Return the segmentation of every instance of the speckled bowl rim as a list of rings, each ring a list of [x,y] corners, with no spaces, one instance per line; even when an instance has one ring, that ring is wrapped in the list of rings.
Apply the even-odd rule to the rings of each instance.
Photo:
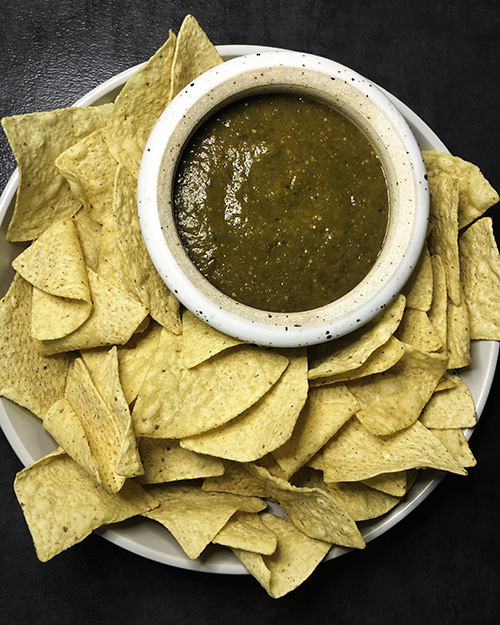
[[[341,64],[314,55],[280,50],[274,50],[239,57],[225,62],[196,79],[176,96],[160,118],[149,138],[140,168],[138,188],[138,211],[145,243],[158,273],[183,304],[207,323],[225,333],[243,340],[267,346],[291,347],[315,344],[347,334],[371,319],[385,307],[404,286],[420,256],[428,225],[429,198],[425,168],[418,144],[403,116],[385,95],[372,82]],[[366,278],[347,295],[324,307],[299,313],[277,313],[250,308],[221,293],[200,274],[186,254],[176,228],[171,199],[175,171],[184,147],[196,128],[216,110],[234,99],[268,89],[280,90],[289,89],[292,83],[293,89],[324,99],[356,121],[370,138],[380,156],[387,174],[391,203],[391,214],[388,232],[381,254]]]

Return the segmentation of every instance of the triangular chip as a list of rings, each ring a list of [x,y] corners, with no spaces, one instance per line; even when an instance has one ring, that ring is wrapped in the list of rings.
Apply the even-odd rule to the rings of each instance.
[[[135,292],[140,301],[147,307],[152,317],[160,324],[176,334],[180,332],[181,326],[179,310],[180,306],[178,300],[169,290],[156,270],[150,258],[142,236],[137,210],[136,189],[136,181],[125,168],[119,167],[116,174],[113,208],[114,224],[117,243],[123,258],[123,268],[125,280]]]
[[[100,276],[131,297],[135,299],[139,300],[134,290],[127,279],[125,267],[125,260],[119,247],[116,236],[113,214],[103,216],[103,222],[102,229],[97,272]]]
[[[193,369],[186,369],[182,364],[182,337],[163,329],[158,348],[133,409],[134,427],[137,435],[164,438],[181,438],[194,435],[222,425],[240,414],[261,398],[279,378],[288,365],[288,359],[272,351],[266,351],[254,346],[242,345],[222,353]]]
[[[472,467],[476,466],[477,462],[472,452],[462,429],[458,428],[459,429],[447,429],[431,430],[433,433],[449,451],[459,464],[465,467]]]
[[[458,306],[448,299],[447,316],[447,353],[449,358],[448,369],[456,369],[466,367],[471,363],[469,313],[463,294]]]
[[[460,187],[459,208],[459,228],[461,229],[479,217],[490,207],[499,201],[498,195],[485,178],[477,166],[451,154],[435,151],[424,151],[423,155],[428,175],[431,179],[444,173],[449,176],[458,178]]]
[[[170,90],[170,100],[194,79],[201,74],[215,66],[223,62],[223,60],[220,56],[215,48],[192,15],[188,15],[184,20],[179,31],[176,43],[175,52],[172,64]]]
[[[207,454],[241,462],[254,461],[279,447],[291,437],[295,424],[307,397],[308,391],[307,368],[307,357],[305,349],[286,350],[290,364],[271,390],[244,412],[220,427],[181,441],[181,446],[199,453]]]
[[[455,373],[453,379],[455,383],[455,387],[445,390],[435,392],[426,406],[420,417],[421,422],[427,427],[435,429],[464,428],[473,427],[476,423],[476,413],[474,401],[468,388]]]
[[[242,341],[229,336],[211,327],[191,312],[189,310],[185,310],[182,316],[183,354],[183,362],[186,367],[191,368],[201,363],[224,350],[242,343]]]
[[[36,342],[31,338],[31,308],[33,287],[18,274],[16,274],[7,294],[0,302],[0,394],[26,408],[41,418],[52,405],[63,396],[69,361],[69,357],[66,353],[52,357],[45,357],[39,353]]]
[[[404,343],[411,345],[419,350],[427,352],[434,352],[440,350],[443,344],[438,334],[430,321],[427,313],[418,309],[406,308],[405,312],[396,333],[397,338]]]
[[[112,193],[114,177],[117,163],[104,140],[103,130],[99,129],[79,141],[60,154],[54,162],[59,171],[66,179],[74,195],[84,206],[92,218],[102,224],[104,215],[112,213]]]
[[[235,549],[242,549],[265,555],[270,555],[275,552],[277,545],[277,538],[275,533],[266,526],[260,514],[238,511],[229,520],[211,542],[222,545]]]
[[[426,312],[429,310],[432,299],[432,287],[433,281],[432,270],[429,251],[427,245],[425,245],[417,265],[404,288],[403,293],[406,298],[406,305],[411,308],[417,309]]]
[[[238,510],[257,512],[264,509],[267,505],[261,500],[254,497],[247,497],[223,493],[205,492],[200,487],[189,484],[184,485],[154,486],[148,489],[160,503],[159,507],[144,514],[148,517],[164,525],[175,537],[189,558],[196,559],[210,543],[231,517]]]
[[[493,230],[493,223],[491,218],[483,218],[469,227],[461,236],[459,243],[463,290],[466,304],[469,312],[470,330],[471,339],[500,340],[500,257]]]
[[[21,506],[33,539],[38,558],[44,562],[68,548],[81,541],[94,530],[104,525],[120,521],[144,513],[157,505],[153,497],[139,485],[131,481],[127,482],[119,494],[110,494],[98,485],[94,481],[85,471],[66,454],[56,451],[18,473],[14,485],[15,492]]]
[[[155,124],[169,102],[170,78],[171,65],[174,53],[176,36],[171,32],[169,39],[127,82],[116,99],[105,128],[105,138],[110,151],[115,159],[124,166],[137,178],[140,164],[147,140]]]
[[[433,297],[431,307],[428,312],[428,317],[440,339],[442,344],[441,352],[447,354],[448,332],[447,326],[448,304],[448,300],[446,282],[446,275],[442,259],[438,254],[431,257],[431,262],[433,273]]]
[[[408,472],[405,470],[401,471],[397,471],[388,473],[383,473],[367,479],[363,480],[362,483],[374,489],[386,494],[396,497],[402,497],[407,492],[408,486]]]
[[[87,212],[82,207],[73,217],[77,230],[85,262],[88,268],[97,272],[102,227],[98,222],[91,218]]]
[[[55,160],[60,153],[104,124],[112,108],[111,104],[83,108],[75,107],[3,118],[2,123],[19,166],[20,178],[14,213],[7,232],[7,240],[12,241],[28,241],[36,238],[55,222],[62,218],[70,217],[80,209],[81,203],[73,194],[66,180],[56,168]]]

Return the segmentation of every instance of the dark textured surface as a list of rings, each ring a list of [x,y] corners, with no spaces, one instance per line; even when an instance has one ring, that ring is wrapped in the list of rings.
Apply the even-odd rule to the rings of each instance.
[[[500,537],[500,480],[498,403],[500,399],[498,374],[490,398],[470,444],[479,462],[466,478],[449,476],[413,514],[365,549],[322,565],[300,589],[280,600],[271,600],[251,577],[201,574],[168,567],[137,557],[95,536],[44,564],[38,562],[11,486],[21,464],[0,432],[0,624],[59,623],[191,623],[202,624],[249,623],[422,624],[429,625],[492,624],[500,623]],[[194,14],[215,44],[248,43],[286,47],[328,56],[358,70],[399,97],[428,123],[452,152],[477,163],[498,190],[500,186],[499,139],[500,79],[500,5],[495,1],[423,1],[380,0],[376,2],[242,0],[238,2],[126,0],[51,0],[0,0],[0,116],[67,106],[105,79],[147,58],[166,39],[169,28],[177,30],[186,12]],[[0,188],[4,187],[15,166],[4,135],[0,139]]]

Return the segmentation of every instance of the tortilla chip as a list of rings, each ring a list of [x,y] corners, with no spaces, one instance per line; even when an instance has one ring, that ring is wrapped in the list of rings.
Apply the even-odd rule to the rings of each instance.
[[[381,492],[396,497],[401,497],[408,491],[408,482],[407,471],[395,471],[397,472],[383,473],[362,481],[363,484]]]
[[[101,277],[134,299],[139,300],[138,296],[127,278],[125,266],[125,260],[119,247],[117,240],[113,215],[104,215],[103,220],[97,272]]]
[[[448,302],[445,271],[442,259],[438,254],[431,257],[431,262],[433,273],[433,297],[431,307],[428,313],[429,320],[434,328],[442,344],[441,352],[447,355],[448,332],[447,328]]]
[[[437,354],[428,354],[406,344],[405,353],[395,366],[386,372],[346,383],[349,389],[361,405],[361,409],[357,411],[357,415],[362,424],[374,434],[381,435],[388,435],[408,427],[417,420],[425,405],[430,398],[446,369],[448,360],[444,356]]]
[[[81,541],[94,530],[104,525],[122,521],[133,516],[141,514],[157,505],[153,497],[139,485],[131,481],[127,482],[119,494],[109,494],[102,488],[76,463],[66,454],[56,451],[24,469],[16,477],[14,488],[25,517],[33,539],[38,558],[44,562],[61,552]]]
[[[322,448],[325,443],[330,439],[359,408],[359,404],[344,384],[338,384],[310,390],[306,403],[300,415],[292,436],[284,445],[271,453],[288,479]]]
[[[285,519],[267,513],[262,515],[262,519],[265,525],[276,534],[278,541],[277,550],[271,555],[263,555],[239,549],[233,549],[236,555],[247,569],[265,589],[271,597],[276,598],[282,597],[293,590],[305,581],[312,573],[331,548],[329,543],[308,537],[297,529]]]
[[[38,341],[37,345],[42,354],[48,355],[82,349],[88,349],[108,345],[116,345],[125,344],[147,316],[147,310],[142,304],[118,289],[90,270],[88,270],[88,277],[93,307],[90,315],[86,322],[76,330],[67,336],[50,341]]]
[[[323,449],[324,482],[348,482],[364,480],[385,473],[415,468],[433,468],[448,471],[462,475],[467,473],[433,434],[418,420],[407,428],[389,436],[376,436],[363,426],[356,417],[352,417],[348,423],[339,431]]]
[[[2,123],[18,164],[20,176],[14,213],[7,232],[7,240],[12,241],[27,241],[35,239],[54,223],[60,219],[70,217],[80,209],[81,203],[73,194],[66,180],[55,167],[55,160],[59,154],[84,137],[103,125],[111,110],[112,104],[82,108],[75,107],[3,118]]]
[[[266,526],[259,514],[239,511],[237,511],[214,538],[211,542],[235,549],[241,549],[265,555],[270,555],[276,551],[277,543],[277,537],[275,533]]]
[[[140,300],[148,309],[151,315],[160,325],[177,334],[181,332],[181,325],[179,311],[180,306],[178,300],[169,290],[158,273],[150,258],[142,236],[137,210],[136,189],[136,182],[124,167],[119,167],[116,172],[113,211],[116,239],[123,258],[123,268],[125,281],[131,286]]]
[[[252,512],[257,512],[264,509],[267,505],[261,500],[254,497],[245,497],[224,493],[206,492],[196,485],[186,484],[182,485],[154,486],[149,488],[149,492],[160,502],[160,506],[144,515],[162,524],[169,530],[179,543],[189,558],[195,559],[202,553],[237,510]]]
[[[220,427],[195,436],[182,439],[181,446],[199,453],[207,454],[241,462],[249,462],[258,459],[284,444],[291,437],[296,422],[308,395],[307,364],[306,349],[288,350],[284,351],[291,362],[275,385],[258,401],[241,414]]]
[[[29,409],[32,413],[41,418],[52,405],[63,396],[70,356],[64,354],[48,358],[40,354],[30,332],[31,326],[32,286],[16,273],[7,294],[0,302],[0,394],[16,403]]]
[[[59,171],[66,179],[74,195],[83,205],[93,219],[102,224],[104,215],[112,213],[112,194],[114,178],[117,163],[104,140],[104,132],[102,128],[89,134],[60,154],[54,162]]]
[[[219,460],[209,456],[205,456],[180,447],[179,441],[173,439],[141,438],[139,445],[140,453],[145,473],[137,479],[140,483],[149,484],[154,484],[191,479],[203,478],[222,475],[224,471],[224,464]]]
[[[460,230],[479,217],[490,207],[499,201],[498,195],[485,178],[478,167],[460,158],[446,153],[434,151],[424,151],[423,156],[431,185],[434,177],[444,174],[459,179],[459,204],[458,223]]]
[[[417,349],[428,353],[440,350],[443,344],[438,334],[429,319],[427,313],[417,309],[406,308],[405,312],[396,333],[397,338],[404,343],[411,345]]]
[[[309,469],[299,476],[300,481],[298,485],[319,488],[324,490],[337,501],[340,506],[345,509],[356,522],[377,518],[385,514],[400,502],[400,497],[390,495],[381,491],[371,488],[363,483],[359,482],[351,482],[325,483],[322,478],[321,473]]]
[[[429,251],[427,245],[425,244],[421,255],[417,265],[403,291],[406,298],[406,306],[412,308],[426,312],[429,310],[432,300],[432,293],[433,277]]]
[[[243,412],[261,398],[281,376],[288,364],[288,359],[275,352],[263,350],[254,346],[242,345],[222,353],[193,369],[185,369],[182,364],[182,338],[162,328],[159,345],[136,401],[132,414],[136,435],[163,438],[182,438],[195,435],[226,423]]]
[[[446,390],[435,392],[426,406],[420,417],[421,422],[427,427],[434,429],[463,428],[473,427],[477,421],[474,401],[468,388],[455,373],[453,376],[454,384],[453,388]]]
[[[390,306],[371,321],[359,329],[339,339],[313,347],[310,351],[311,364],[308,378],[313,379],[353,370],[363,365],[374,351],[386,343],[397,328],[403,315],[405,304],[405,297],[401,294]]]
[[[82,207],[73,217],[77,230],[84,259],[87,267],[97,273],[101,236],[101,225],[89,216],[87,212]]]
[[[224,61],[192,15],[187,15],[184,20],[178,33],[172,65],[169,100],[170,100],[194,79],[206,71]]]
[[[472,452],[462,429],[444,429],[434,430],[433,428],[432,432],[447,449],[461,466],[468,467],[476,466],[477,462]]]
[[[459,242],[463,289],[466,304],[469,312],[470,334],[470,339],[500,340],[500,257],[493,230],[493,223],[491,218],[483,218],[470,226],[462,235]]]
[[[182,316],[183,354],[183,365],[189,368],[192,368],[224,350],[243,343],[241,341],[216,330],[200,319],[189,310],[185,310]]]
[[[47,430],[62,449],[81,467],[91,476],[94,481],[100,483],[100,478],[98,466],[92,454],[82,423],[69,402],[66,398],[62,398],[53,404],[44,416],[43,423],[43,427]]]
[[[445,176],[436,176],[430,186],[430,218],[432,227],[428,239],[430,254],[440,254],[445,270],[448,294],[452,302],[458,305],[460,301],[460,270],[458,244],[458,228],[459,179]]]

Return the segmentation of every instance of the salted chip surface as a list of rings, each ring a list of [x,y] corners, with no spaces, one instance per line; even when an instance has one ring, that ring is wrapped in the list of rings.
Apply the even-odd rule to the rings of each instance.
[[[436,437],[419,420],[407,428],[389,436],[378,436],[371,433],[356,417],[352,417],[349,421],[329,443],[322,450],[324,477],[325,482],[346,482],[364,480],[384,473],[416,468],[436,468],[465,476],[466,472]]]
[[[483,218],[470,226],[462,235],[459,242],[460,256],[464,297],[469,312],[470,332],[471,339],[500,340],[500,257],[493,230],[493,223],[491,218]]]
[[[371,488],[396,497],[401,497],[408,491],[408,480],[407,471],[403,470],[404,471],[397,471],[389,473],[383,473],[362,481],[362,483],[370,487]]]
[[[282,355],[253,346],[242,345],[222,353],[193,369],[186,369],[182,363],[182,337],[162,329],[159,345],[136,401],[132,414],[136,435],[163,438],[182,438],[198,434],[226,423],[243,412],[261,398],[278,380],[288,365],[288,359]]]
[[[482,215],[490,207],[499,201],[498,193],[494,190],[476,165],[450,154],[436,151],[424,151],[423,155],[428,175],[430,179],[443,173],[459,179],[459,212],[458,216],[459,228],[463,228]]]
[[[44,416],[43,421],[43,427],[47,430],[62,449],[98,483],[100,483],[100,476],[98,466],[93,456],[84,428],[80,419],[66,398],[62,398],[54,403]]]
[[[263,555],[239,549],[233,551],[247,569],[265,589],[272,598],[280,598],[293,590],[306,580],[313,572],[329,551],[331,545],[326,542],[311,538],[301,532],[285,519],[264,512],[262,519],[265,525],[276,534],[279,543],[273,555]]]
[[[448,298],[447,319],[447,351],[449,359],[448,369],[456,369],[466,367],[471,363],[470,344],[470,336],[469,313],[463,294],[460,302],[457,306]]]
[[[144,514],[146,516],[162,524],[169,530],[179,543],[189,558],[196,559],[226,524],[236,511],[241,510],[251,512],[257,512],[266,508],[265,502],[255,497],[246,497],[225,493],[205,492],[198,486],[192,484],[151,486],[148,490],[160,503],[159,507]]]
[[[340,383],[322,388],[311,389],[305,405],[300,414],[292,436],[285,444],[271,453],[278,463],[286,478],[290,478],[297,470],[308,462],[360,407],[358,402],[345,385]]]
[[[430,255],[427,244],[425,244],[417,265],[404,288],[403,293],[406,298],[406,306],[412,308],[426,312],[429,310],[432,300],[432,292],[433,279]]]
[[[33,287],[18,274],[16,274],[5,296],[0,302],[0,394],[5,397],[28,409],[41,419],[48,409],[59,399],[63,397],[67,373],[70,359],[68,353],[52,357],[46,357],[40,354],[37,348],[37,344],[31,336],[31,312]]]
[[[102,127],[85,137],[60,154],[55,160],[55,164],[60,173],[65,177],[74,195],[83,205],[93,219],[102,224],[103,216],[112,212],[112,193],[115,171],[118,164],[112,155],[104,139],[104,133]]]
[[[140,438],[139,445],[141,458],[144,469],[144,474],[138,478],[139,482],[146,484],[153,484],[178,481],[182,480],[203,478],[222,475],[224,471],[224,465],[219,459],[209,456],[202,455],[180,447],[178,439]]]
[[[277,448],[290,439],[300,413],[306,401],[308,393],[307,362],[307,354],[305,349],[290,349],[285,351],[290,363],[275,385],[258,401],[241,414],[220,427],[192,437],[182,439],[181,446],[199,453],[207,454],[241,462],[248,462],[256,460]]]
[[[137,211],[136,182],[132,175],[123,167],[118,167],[116,174],[114,190],[113,213],[116,239],[123,258],[123,269],[126,275],[125,279],[131,286],[142,303],[147,307],[150,314],[158,323],[174,333],[181,333],[180,306],[178,300],[169,290],[158,273],[149,256],[142,234]]]
[[[402,318],[405,306],[405,299],[404,295],[399,295],[391,305],[374,319],[358,330],[341,338],[318,346],[311,350],[311,361],[309,375],[309,379],[338,374],[355,369],[364,364],[371,354],[378,348],[385,344],[394,333]]]
[[[455,374],[451,374],[455,385],[451,388],[435,392],[424,409],[420,417],[421,422],[427,427],[435,429],[464,428],[473,427],[477,421],[475,405],[473,399],[469,390],[465,383]]]
[[[446,282],[446,276],[442,258],[438,255],[431,256],[431,262],[433,274],[433,295],[431,307],[428,312],[428,316],[430,321],[441,341],[442,345],[441,351],[446,354],[447,353],[448,333],[447,325],[448,307],[448,300]]]
[[[461,296],[459,250],[458,245],[458,229],[459,179],[447,176],[436,176],[430,186],[430,218],[432,227],[428,237],[428,243],[431,254],[439,254],[443,260],[446,276],[448,294],[453,303],[459,305]]]
[[[408,427],[417,420],[423,409],[446,370],[448,361],[445,356],[438,354],[428,354],[406,344],[405,353],[395,366],[386,372],[346,383],[348,388],[358,401],[361,407],[357,412],[357,416],[364,426],[374,434],[381,435],[388,435]]]
[[[408,344],[422,351],[429,352],[439,351],[443,344],[436,330],[430,320],[427,313],[418,309],[406,308],[405,312],[396,333],[397,338],[404,343]]]
[[[215,537],[211,542],[222,545],[235,549],[241,549],[254,552],[265,555],[270,555],[275,552],[278,543],[276,534],[266,526],[260,515],[256,513],[237,511]]]
[[[448,450],[451,453],[458,463],[465,467],[471,467],[476,466],[477,462],[469,446],[468,442],[462,429],[458,428],[454,428],[452,429],[447,429],[431,430],[434,434]]]
[[[194,79],[203,73],[224,61],[192,15],[187,15],[179,29],[171,71],[170,94],[170,100]]]
[[[147,316],[147,309],[139,302],[118,289],[89,269],[88,276],[93,307],[90,315],[86,321],[72,333],[59,339],[42,341],[37,342],[38,348],[43,354],[50,355],[74,350],[87,349],[109,345],[118,345],[125,344]]]
[[[157,505],[153,497],[139,485],[131,481],[127,482],[119,494],[111,494],[101,487],[76,463],[67,454],[57,451],[24,469],[17,474],[14,484],[14,489],[31,533],[38,558],[42,561],[46,561],[68,548],[81,541],[94,530],[104,525],[122,521],[133,516],[141,514]]]
[[[127,273],[125,267],[125,260],[121,251],[118,245],[113,214],[111,213],[103,217],[97,272],[103,278],[128,295],[133,298],[139,300],[138,296],[127,278]]]
[[[85,263],[89,269],[97,272],[102,227],[98,222],[91,218],[87,211],[81,208],[73,217],[77,230]]]
[[[147,140],[153,128],[161,114],[169,102],[171,64],[173,59],[176,37],[171,31],[170,36],[163,46],[129,79],[115,100],[105,127],[105,138],[110,151],[116,160],[130,171],[133,176],[137,178],[140,164]]]
[[[78,211],[81,206],[80,200],[74,196],[67,182],[55,165],[55,160],[59,154],[90,133],[103,126],[112,108],[111,103],[102,105],[83,108],[75,107],[3,118],[2,124],[17,161],[20,177],[13,217],[9,224],[7,235],[8,241],[27,241],[35,239],[56,221],[63,218],[70,217]]]
[[[213,328],[195,315],[190,310],[185,310],[182,316],[183,354],[184,365],[189,368],[193,367],[208,359],[226,349],[233,347],[242,343],[242,341],[229,336]]]

